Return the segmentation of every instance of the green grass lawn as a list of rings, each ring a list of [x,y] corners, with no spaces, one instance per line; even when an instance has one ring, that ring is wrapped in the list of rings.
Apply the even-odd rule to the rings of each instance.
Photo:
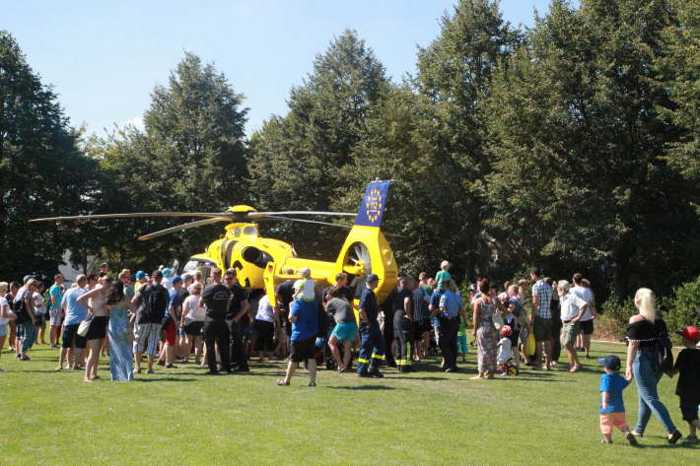
[[[0,411],[4,423],[0,440],[0,464],[262,464],[592,464],[699,464],[700,448],[667,445],[661,425],[653,417],[640,449],[629,448],[618,433],[614,434],[615,445],[600,445],[598,428],[598,370],[591,359],[583,373],[523,371],[519,377],[489,381],[470,381],[475,365],[472,353],[460,374],[443,374],[433,365],[420,372],[399,375],[394,368],[385,370],[385,379],[359,379],[353,375],[321,371],[317,388],[307,388],[306,373],[302,370],[289,387],[276,387],[282,364],[258,365],[253,361],[251,374],[209,377],[191,364],[172,370],[161,370],[130,383],[111,383],[105,362],[99,371],[102,379],[91,384],[82,383],[82,372],[53,373],[57,354],[41,345],[32,351],[33,361],[19,362],[6,352],[0,360]],[[673,391],[676,381],[664,377],[660,385],[662,397],[681,430],[686,433]],[[637,413],[635,386],[624,391],[629,423],[633,423]],[[624,352],[624,345],[596,345],[596,354]]]

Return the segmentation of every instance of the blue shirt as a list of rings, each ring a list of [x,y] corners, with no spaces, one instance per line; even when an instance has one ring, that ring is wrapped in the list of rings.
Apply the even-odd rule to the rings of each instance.
[[[60,286],[54,283],[49,290],[49,309],[61,309],[62,294],[62,290]],[[53,297],[55,303],[51,303]]]
[[[449,318],[455,318],[458,314],[462,306],[461,297],[456,293],[450,290],[446,290],[442,296],[439,301],[439,305],[441,310],[441,316]]]
[[[319,307],[317,301],[308,302],[300,299],[295,299],[290,305],[290,317],[297,317],[297,319],[292,321],[291,341],[297,342],[316,337],[319,331]]]
[[[86,319],[88,312],[87,306],[77,302],[78,298],[88,291],[83,288],[75,287],[70,289],[63,295],[63,300],[65,303],[66,309],[64,325],[75,325]]]
[[[618,373],[608,374],[606,373],[601,376],[600,383],[600,392],[609,392],[608,401],[606,409],[602,407],[602,400],[601,403],[600,414],[620,413],[624,413],[625,411],[622,393],[627,386],[629,382]]]

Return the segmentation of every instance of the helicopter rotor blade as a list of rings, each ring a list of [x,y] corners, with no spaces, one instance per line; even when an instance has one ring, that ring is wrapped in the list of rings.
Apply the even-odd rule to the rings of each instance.
[[[349,225],[344,225],[327,222],[287,217],[268,215],[263,219],[268,220],[274,220],[294,222],[323,225],[328,226],[340,228],[349,230],[353,227]]]
[[[248,216],[253,218],[262,217],[272,216],[297,215],[324,216],[353,217],[355,217],[357,213],[343,212],[317,211],[289,211],[267,212],[262,212],[256,211],[254,212],[249,212]]]
[[[184,217],[189,218],[193,217],[214,218],[223,218],[224,216],[231,217],[230,213],[224,212],[220,213],[194,212],[137,212],[133,213],[96,214],[90,215],[64,216],[32,219],[28,222],[69,221],[94,220],[107,219],[151,218],[153,217],[162,218],[173,218]]]
[[[223,222],[231,222],[231,219],[227,217],[217,217],[213,218],[209,218],[195,221],[171,227],[153,232],[139,237],[138,240],[145,241],[173,233],[203,226]]]

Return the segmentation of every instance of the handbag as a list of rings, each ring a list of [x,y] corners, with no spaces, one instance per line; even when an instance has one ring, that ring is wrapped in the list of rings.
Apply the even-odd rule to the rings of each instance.
[[[92,320],[92,316],[88,316],[86,319],[81,322],[78,328],[77,333],[78,335],[82,337],[86,337],[89,331]]]

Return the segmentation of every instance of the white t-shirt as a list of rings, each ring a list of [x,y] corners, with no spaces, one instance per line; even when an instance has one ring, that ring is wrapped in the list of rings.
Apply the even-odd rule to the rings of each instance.
[[[571,291],[578,297],[590,305],[589,306],[584,313],[580,321],[586,321],[594,319],[592,313],[592,308],[594,301],[594,297],[591,289],[580,286],[574,286]]]
[[[4,297],[0,296],[0,310],[1,310],[7,306],[7,310],[9,310],[9,304],[7,300]],[[8,323],[8,319],[0,317],[0,325],[4,325]]]
[[[560,297],[561,314],[561,318],[562,322],[571,320],[576,316],[580,308],[589,303],[585,300],[580,298],[572,289],[565,295]]]
[[[206,312],[204,308],[200,307],[201,295],[189,295],[183,303],[183,311],[185,315],[185,319],[191,321],[205,321]]]
[[[506,337],[502,337],[498,343],[498,347],[497,364],[504,364],[513,358],[512,343],[510,339]]]
[[[259,299],[256,317],[254,317],[258,320],[269,322],[273,322],[273,309],[269,302],[267,295],[266,295]]]
[[[39,292],[34,292],[32,296],[32,301],[34,308],[35,315],[36,314],[42,315],[47,313],[46,309],[44,297]]]

